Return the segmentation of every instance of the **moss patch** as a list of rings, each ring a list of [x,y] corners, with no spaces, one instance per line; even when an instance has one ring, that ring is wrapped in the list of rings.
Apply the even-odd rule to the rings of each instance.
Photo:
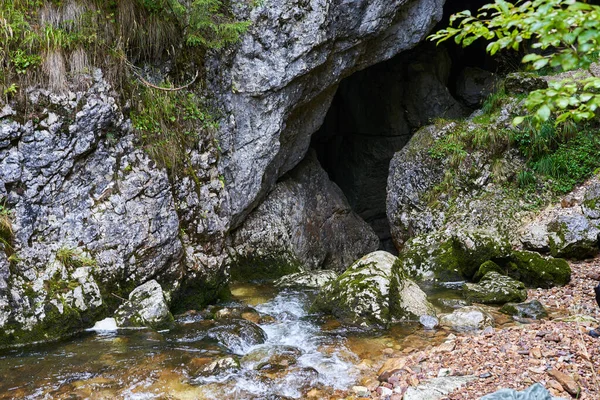
[[[302,265],[293,254],[270,254],[268,255],[245,256],[239,255],[235,256],[232,264],[230,268],[230,273],[232,281],[244,282],[258,280],[269,280],[279,278],[283,276],[302,271]]]
[[[549,288],[555,286],[562,286],[568,284],[571,278],[571,269],[567,262],[563,259],[549,257],[545,258],[536,253],[527,251],[514,251],[511,256],[507,266],[509,275],[523,282],[530,287]]]

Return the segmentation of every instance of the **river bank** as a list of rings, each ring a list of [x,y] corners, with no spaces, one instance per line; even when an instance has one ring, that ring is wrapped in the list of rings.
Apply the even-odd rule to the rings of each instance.
[[[525,320],[512,323],[509,318],[494,312],[497,327],[473,334],[447,333],[445,342],[438,346],[430,346],[423,350],[408,348],[398,351],[384,351],[381,358],[361,381],[371,392],[370,398],[400,400],[409,387],[417,387],[425,381],[440,376],[473,376],[473,380],[462,387],[439,397],[440,399],[457,400],[475,399],[503,388],[522,390],[537,382],[541,383],[555,396],[564,398],[595,399],[600,398],[600,384],[597,373],[600,369],[599,346],[600,342],[586,334],[589,330],[597,327],[600,310],[595,302],[593,288],[598,284],[597,277],[600,272],[600,258],[571,263],[572,273],[571,282],[565,286],[548,289],[528,289],[528,300],[538,300],[548,308],[549,318],[541,321]],[[347,398],[358,398],[356,394],[349,392]],[[390,370],[384,370],[383,364],[394,367]]]

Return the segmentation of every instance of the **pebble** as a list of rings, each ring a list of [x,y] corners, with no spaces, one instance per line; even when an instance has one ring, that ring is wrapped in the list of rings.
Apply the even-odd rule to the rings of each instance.
[[[352,390],[357,396],[362,397],[370,397],[370,391],[367,387],[361,386],[354,386],[353,385]]]

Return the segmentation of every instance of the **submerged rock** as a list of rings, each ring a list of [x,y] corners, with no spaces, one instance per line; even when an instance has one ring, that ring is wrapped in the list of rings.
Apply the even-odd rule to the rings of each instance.
[[[121,305],[115,313],[115,319],[119,327],[150,327],[156,329],[166,329],[172,327],[174,322],[174,318],[170,311],[161,286],[156,280],[151,280],[133,290],[129,296],[129,300]]]
[[[303,288],[318,289],[337,278],[338,274],[334,271],[328,270],[324,270],[320,271],[304,271],[284,276],[275,281],[274,286],[282,288]]]
[[[527,299],[527,292],[523,283],[515,280],[507,276],[499,274],[498,272],[493,271],[485,274],[479,283],[466,283],[463,289],[463,293],[466,299],[475,303],[490,304],[504,304],[510,302],[521,302]]]
[[[197,377],[208,377],[217,375],[232,371],[238,370],[240,367],[240,362],[235,358],[230,356],[228,357],[223,357],[216,360],[206,357],[193,359],[187,364],[187,368],[191,375]]]
[[[302,350],[296,347],[279,345],[281,346],[260,347],[252,351],[243,357],[240,361],[243,368],[248,369],[253,369],[257,370],[268,369],[274,370],[279,369],[284,369],[296,364],[298,359],[302,354]]]
[[[353,323],[360,323],[369,322],[384,325],[396,318],[418,319],[420,315],[434,314],[433,306],[427,301],[426,296],[416,283],[405,277],[404,273],[395,264],[397,258],[389,253],[377,251],[360,259],[353,264],[338,278],[323,287],[313,305],[314,310],[325,312]]]
[[[468,306],[456,310],[450,314],[447,314],[440,317],[440,324],[451,328],[457,331],[479,330],[489,326],[494,326],[494,321],[492,316],[480,307],[474,306]]]
[[[518,303],[508,303],[503,306],[500,311],[506,314],[523,318],[541,319],[547,317],[548,313],[545,307],[538,300],[534,300],[529,302],[517,304]]]
[[[229,320],[212,328],[207,331],[207,336],[218,341],[222,345],[235,354],[245,354],[247,350],[253,346],[264,343],[267,337],[265,332],[257,325],[249,321],[240,319]]]

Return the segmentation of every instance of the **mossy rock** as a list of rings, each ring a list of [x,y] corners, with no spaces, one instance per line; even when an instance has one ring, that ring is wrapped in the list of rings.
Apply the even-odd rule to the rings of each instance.
[[[548,224],[550,254],[555,257],[561,257],[569,259],[586,259],[594,256],[599,253],[598,240],[600,233],[600,229],[592,223],[583,215],[576,214],[571,215],[564,215],[558,216],[555,220]]]
[[[591,219],[600,219],[600,183],[594,183],[588,187],[584,196],[584,200],[582,204],[582,208],[583,214],[587,217]]]
[[[508,271],[510,276],[521,281],[530,287],[548,288],[556,286],[563,286],[570,282],[571,276],[571,269],[566,260],[558,258],[549,257],[545,258],[535,252],[523,251],[514,251],[511,256],[507,266]]]
[[[507,257],[510,253],[511,248],[509,242],[503,237],[489,235],[484,232],[474,231],[467,231],[454,234],[449,237],[439,234],[417,236],[409,241],[399,256],[404,269],[412,276],[419,279],[430,279],[434,278],[439,281],[471,280],[483,263],[489,260],[493,260]]]
[[[335,280],[325,285],[320,292],[312,307],[313,311],[328,313],[349,323],[386,326],[390,321],[397,319],[418,319],[419,314],[433,314],[433,308],[427,300],[423,291],[400,269],[395,256],[383,251],[378,251],[369,254],[357,261]]]
[[[508,303],[503,306],[500,310],[501,312],[506,314],[523,318],[541,319],[547,317],[548,313],[545,307],[537,300],[534,300],[529,302],[523,303]]]
[[[230,268],[231,281],[235,281],[244,282],[262,280],[271,280],[302,271],[302,265],[292,253],[284,253],[282,254],[274,254],[254,255],[250,256],[244,255],[238,255],[234,256]]]
[[[523,283],[515,280],[507,276],[499,274],[498,272],[493,271],[487,273],[478,284],[472,283],[467,283],[463,288],[463,294],[466,299],[474,303],[489,304],[504,304],[510,302],[521,302],[527,299],[527,292]]]
[[[506,275],[506,271],[496,263],[494,261],[488,260],[481,265],[476,273],[473,278],[473,282],[478,282],[489,272],[496,272],[502,275]]]

